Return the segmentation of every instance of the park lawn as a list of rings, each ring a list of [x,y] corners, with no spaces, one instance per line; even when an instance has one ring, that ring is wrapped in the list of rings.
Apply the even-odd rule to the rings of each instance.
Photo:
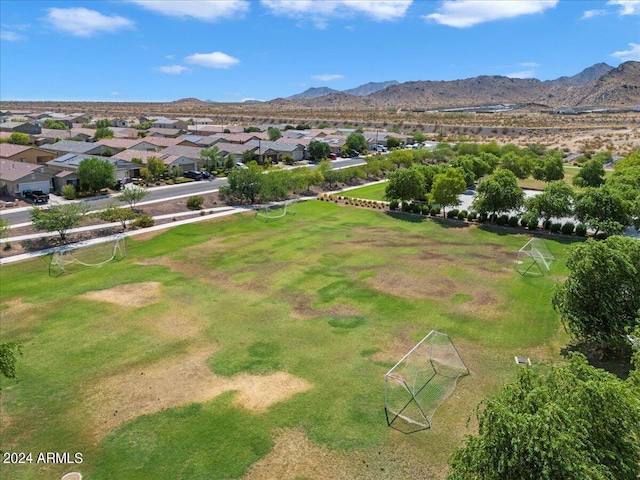
[[[281,476],[258,459],[281,454],[281,442],[291,440],[284,462],[305,477],[311,450],[317,472],[339,469],[341,478],[373,478],[384,469],[385,478],[443,478],[448,457],[469,431],[467,417],[482,399],[518,374],[513,355],[529,356],[535,364],[563,361],[558,351],[568,341],[550,304],[553,287],[568,273],[563,261],[572,247],[571,241],[547,241],[558,260],[547,278],[523,278],[513,270],[517,251],[530,237],[408,215],[390,214],[313,201],[300,204],[296,213],[268,223],[247,215],[178,227],[145,241],[128,240],[126,259],[95,269],[81,269],[52,279],[43,258],[3,267],[3,277],[21,280],[2,283],[2,341],[21,340],[25,355],[18,360],[18,381],[2,380],[3,451],[82,452],[82,465],[1,465],[2,479],[45,479],[78,469],[89,478],[241,478],[252,465],[268,479]],[[407,436],[387,427],[384,417],[384,373],[432,329],[449,334],[472,373],[461,379],[455,392],[435,413],[433,430]]]
[[[356,198],[381,201],[386,200],[385,195],[385,190],[388,182],[382,182],[371,185],[354,189],[349,190],[344,192],[344,195],[347,196]]]
[[[526,189],[539,190],[543,190],[548,184],[542,181],[536,180],[532,177],[528,177],[527,179],[522,180],[518,180],[518,185],[522,188]],[[572,182],[574,177],[579,173],[581,167],[576,166],[572,165],[564,165],[564,171],[565,175],[563,179],[566,183],[573,187],[577,189],[577,187],[574,187]],[[613,170],[605,170],[605,178],[607,178],[613,174]]]

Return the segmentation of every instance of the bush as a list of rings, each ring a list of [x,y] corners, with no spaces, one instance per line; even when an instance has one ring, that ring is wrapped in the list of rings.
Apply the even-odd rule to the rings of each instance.
[[[469,213],[465,210],[461,210],[458,214],[457,216],[459,220],[465,220],[468,214]]]
[[[477,217],[477,213],[473,211],[472,211],[468,213],[467,218],[468,221],[474,221]]]
[[[194,179],[190,178],[182,177],[180,177],[175,179],[175,184],[179,184],[192,182],[196,181]]]
[[[543,228],[544,230],[548,230],[550,229],[552,224],[551,220],[546,220],[543,224]]]
[[[196,196],[192,196],[188,198],[187,202],[187,206],[189,209],[198,210],[202,209],[203,204],[205,199],[201,196],[197,195]]]
[[[557,233],[561,231],[562,225],[559,223],[555,223],[555,222],[550,225],[550,231],[553,233]]]
[[[447,218],[454,219],[452,218],[457,218],[459,211],[459,210],[454,208],[454,209],[449,210],[447,213]]]
[[[72,200],[76,198],[76,190],[74,186],[70,184],[66,184],[68,185],[63,186],[61,190],[61,193],[64,198],[68,200]]]
[[[517,227],[519,223],[519,218],[516,216],[513,216],[509,217],[507,222],[510,227]]]
[[[133,225],[136,228],[145,228],[150,227],[154,225],[154,220],[151,216],[147,215],[142,215],[134,220]]]
[[[389,209],[393,211],[397,210],[399,206],[399,202],[396,200],[392,200],[389,204]]]
[[[563,224],[561,230],[562,233],[567,235],[571,235],[574,231],[575,227],[574,223],[569,221]]]
[[[532,230],[536,230],[538,228],[539,224],[539,222],[538,218],[534,217],[530,217],[528,220],[527,225],[528,229]]]
[[[431,216],[435,216],[439,215],[441,211],[440,207],[432,207],[430,210],[430,214]]]
[[[486,212],[483,212],[479,214],[478,221],[479,223],[483,223],[487,221],[488,217],[488,216]]]
[[[407,202],[403,202],[401,208],[403,212],[410,212],[411,210],[411,204],[410,204]]]
[[[576,235],[582,237],[586,237],[587,231],[587,226],[581,223],[575,227],[575,231]]]
[[[496,223],[501,226],[506,225],[508,220],[508,217],[505,213],[504,215],[500,215],[496,220]]]
[[[422,205],[421,206],[421,214],[425,215],[429,215],[430,211],[431,211],[431,207],[428,205],[424,204]]]

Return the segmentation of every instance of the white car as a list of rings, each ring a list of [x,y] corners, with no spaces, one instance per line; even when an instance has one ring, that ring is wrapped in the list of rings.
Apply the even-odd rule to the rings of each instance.
[[[236,162],[235,165],[236,168],[244,169],[248,169],[248,167],[242,162]]]

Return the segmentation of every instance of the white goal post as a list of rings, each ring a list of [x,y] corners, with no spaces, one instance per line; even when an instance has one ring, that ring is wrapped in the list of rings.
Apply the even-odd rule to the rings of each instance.
[[[432,417],[438,407],[455,389],[458,378],[469,374],[468,368],[448,335],[432,330],[402,358],[385,376],[385,413],[388,426],[405,433],[411,433],[432,427]]]
[[[86,267],[100,267],[114,260],[119,260],[126,257],[126,243],[124,234],[105,239],[97,239],[87,242],[60,247],[51,256],[49,267],[49,275],[55,277],[66,273],[70,265],[78,265]]]
[[[516,270],[522,275],[539,276],[543,276],[550,271],[551,262],[557,260],[543,239],[534,237],[527,242],[524,246],[519,249],[516,264]]]
[[[283,202],[273,203],[259,206],[256,210],[256,216],[264,219],[267,221],[284,217],[287,215],[296,215],[297,211],[297,202],[294,200],[288,200]]]

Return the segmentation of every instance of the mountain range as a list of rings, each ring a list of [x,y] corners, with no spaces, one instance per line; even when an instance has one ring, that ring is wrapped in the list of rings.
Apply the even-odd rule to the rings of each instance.
[[[637,108],[640,103],[640,62],[628,61],[615,68],[604,63],[598,63],[573,76],[544,81],[532,78],[520,79],[501,76],[483,76],[451,81],[412,81],[401,83],[397,81],[373,82],[348,90],[340,91],[325,87],[316,87],[286,98],[280,98],[265,102],[285,108],[324,108],[347,109],[402,108],[408,109],[425,108],[430,109],[505,104],[535,104],[551,108]]]

